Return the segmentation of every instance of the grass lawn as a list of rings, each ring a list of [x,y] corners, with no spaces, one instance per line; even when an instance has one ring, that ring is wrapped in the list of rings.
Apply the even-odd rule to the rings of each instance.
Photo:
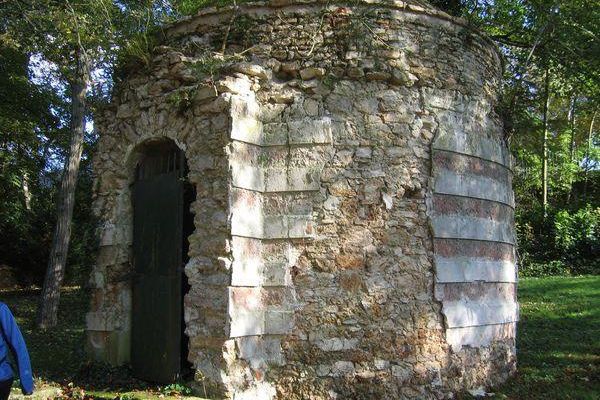
[[[583,277],[523,278],[519,284],[519,301],[521,305],[521,319],[518,330],[518,375],[501,387],[494,389],[496,399],[583,399],[600,399],[600,276]],[[68,288],[63,291],[59,316],[59,326],[46,331],[33,330],[33,324],[39,291],[0,291],[0,299],[11,307],[21,327],[29,347],[33,367],[37,377],[38,399],[56,398],[60,387],[63,394],[60,398],[95,399],[113,399],[182,398],[172,390],[179,388],[150,386],[131,377],[127,369],[112,369],[86,365],[84,348],[84,317],[89,303],[84,291],[77,288]],[[19,398],[15,389],[13,399]]]
[[[564,399],[600,399],[600,276],[577,277],[528,278],[520,280],[518,293],[520,305],[521,317],[517,332],[518,374],[502,387],[495,390],[497,399]]]

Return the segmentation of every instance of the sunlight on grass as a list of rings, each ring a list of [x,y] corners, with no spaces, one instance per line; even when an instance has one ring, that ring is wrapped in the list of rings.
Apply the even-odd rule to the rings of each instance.
[[[496,399],[535,400],[600,399],[600,276],[574,277],[531,278],[521,280],[519,284],[519,299],[521,306],[521,319],[518,329],[518,375],[496,390]],[[69,288],[62,293],[59,317],[59,326],[45,331],[34,330],[34,321],[39,291],[26,290],[0,292],[3,301],[11,307],[21,327],[29,347],[33,366],[36,376],[37,398],[42,399],[55,396],[59,387],[65,392],[83,390],[87,399],[173,399],[182,397],[169,391],[169,386],[163,387],[153,386],[132,378],[128,369],[87,364],[83,347],[84,339],[84,318],[89,302],[84,290]],[[21,399],[16,388],[10,399]]]
[[[521,319],[519,323],[517,343],[518,359],[518,375],[503,386],[495,390],[497,399],[540,399],[547,400],[582,399],[600,399],[600,276],[587,276],[585,277],[566,277],[532,278],[524,279],[519,282],[519,300],[521,307]]]

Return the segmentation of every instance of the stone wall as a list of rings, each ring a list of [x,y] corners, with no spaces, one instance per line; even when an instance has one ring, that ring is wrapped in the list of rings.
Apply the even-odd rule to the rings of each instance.
[[[95,208],[102,219],[100,257],[92,275],[93,301],[87,324],[91,352],[116,364],[129,361],[131,204],[129,190],[137,145],[153,138],[171,137],[185,152],[198,196],[192,207],[195,225],[186,272],[192,288],[185,298],[186,333],[190,338],[189,360],[193,363],[200,386],[213,394],[238,399],[298,399],[449,398],[457,391],[503,382],[515,369],[516,276],[510,160],[494,108],[501,73],[499,56],[491,43],[461,22],[417,2],[290,2],[282,0],[207,11],[167,28],[165,43],[155,49],[153,62],[124,81],[99,126],[101,141],[95,164],[97,183]]]

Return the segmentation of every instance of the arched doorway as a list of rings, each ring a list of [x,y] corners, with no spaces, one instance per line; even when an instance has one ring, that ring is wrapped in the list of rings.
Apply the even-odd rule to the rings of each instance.
[[[183,269],[187,261],[188,245],[187,239],[193,228],[193,219],[190,213],[190,204],[195,198],[192,186],[186,183],[187,167],[184,154],[173,141],[165,139],[145,143],[139,149],[132,192],[133,208],[133,253],[131,362],[134,374],[141,379],[161,383],[171,383],[186,371],[187,337],[184,333],[185,324],[183,318],[183,297],[189,288]]]

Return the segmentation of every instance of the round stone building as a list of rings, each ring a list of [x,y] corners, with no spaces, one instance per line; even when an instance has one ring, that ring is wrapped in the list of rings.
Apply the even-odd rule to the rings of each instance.
[[[189,372],[201,394],[215,398],[250,399],[443,399],[465,390],[501,383],[516,370],[515,331],[517,318],[514,213],[511,161],[496,108],[502,61],[494,44],[466,24],[419,1],[272,1],[209,9],[165,28],[159,45],[117,85],[112,104],[98,119],[100,140],[95,162],[95,210],[100,219],[100,248],[90,282],[93,302],[87,317],[88,348],[93,357],[115,364],[131,364],[136,375],[149,381],[169,382]]]

